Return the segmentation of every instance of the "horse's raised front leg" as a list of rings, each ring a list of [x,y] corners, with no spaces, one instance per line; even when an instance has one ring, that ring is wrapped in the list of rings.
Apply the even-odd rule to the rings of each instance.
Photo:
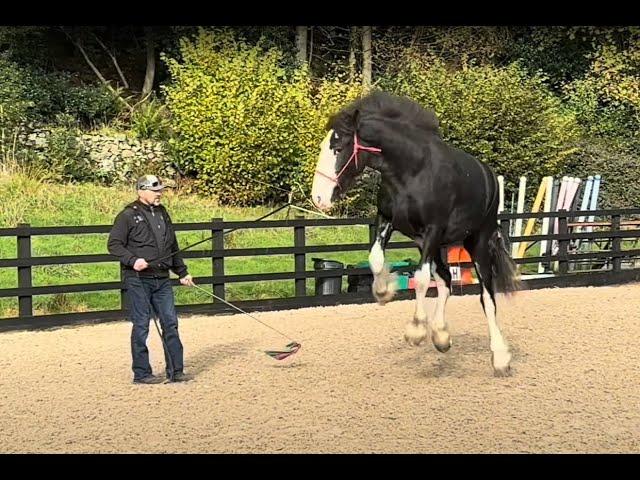
[[[397,288],[396,275],[390,273],[389,267],[385,264],[384,251],[393,232],[393,228],[390,222],[382,217],[378,215],[375,239],[371,248],[369,256],[369,260],[370,268],[374,276],[372,287],[373,294],[379,304],[383,305],[390,301],[393,297]]]

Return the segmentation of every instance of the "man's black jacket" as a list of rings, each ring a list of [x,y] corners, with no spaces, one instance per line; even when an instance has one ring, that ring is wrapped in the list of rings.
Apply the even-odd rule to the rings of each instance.
[[[134,275],[133,265],[138,258],[143,258],[149,263],[149,267],[139,272],[139,276],[150,276],[169,277],[169,269],[182,278],[188,274],[187,268],[179,253],[159,261],[154,260],[163,258],[179,250],[178,244],[170,216],[163,206],[149,206],[137,200],[124,208],[116,217],[108,239],[108,252],[119,259],[125,275]]]

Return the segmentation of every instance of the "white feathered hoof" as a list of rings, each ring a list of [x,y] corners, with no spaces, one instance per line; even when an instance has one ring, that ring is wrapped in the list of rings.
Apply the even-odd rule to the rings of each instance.
[[[415,318],[412,322],[407,323],[405,330],[404,338],[407,343],[412,346],[417,346],[421,344],[427,335],[427,328],[426,323],[417,321]]]
[[[372,286],[373,295],[379,305],[384,305],[393,299],[395,295],[397,287],[396,278],[396,274],[390,275],[388,271],[384,270],[380,275],[375,277]]]
[[[510,352],[507,350],[498,350],[492,353],[492,363],[494,371],[494,375],[497,377],[506,377],[511,375],[510,361],[512,357]]]
[[[383,306],[387,303],[391,301],[395,295],[395,291],[388,289],[384,292],[378,292],[374,291],[374,297],[379,305]]]
[[[446,330],[437,330],[432,332],[432,341],[435,347],[438,351],[442,353],[446,353],[451,347],[452,343],[450,333]]]

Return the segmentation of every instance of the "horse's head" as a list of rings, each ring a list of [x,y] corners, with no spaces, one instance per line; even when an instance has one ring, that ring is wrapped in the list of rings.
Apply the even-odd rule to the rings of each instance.
[[[381,153],[379,148],[362,145],[357,132],[358,116],[357,110],[353,112],[341,112],[330,120],[328,132],[321,144],[319,158],[316,168],[311,194],[314,205],[322,210],[329,210],[334,202],[354,184],[355,180],[365,167],[368,153]]]

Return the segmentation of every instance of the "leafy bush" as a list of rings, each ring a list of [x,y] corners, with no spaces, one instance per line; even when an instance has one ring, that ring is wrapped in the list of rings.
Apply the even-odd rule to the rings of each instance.
[[[267,50],[238,41],[228,31],[202,32],[192,41],[181,41],[181,61],[165,58],[173,81],[164,87],[175,136],[170,141],[170,151],[181,168],[196,177],[196,187],[201,191],[214,194],[224,203],[246,205],[286,199],[286,191],[294,190],[296,195],[309,192],[320,144],[328,116],[361,92],[360,82],[349,84],[338,79],[313,82],[306,68],[286,68],[282,53],[273,47]]]
[[[465,66],[462,70],[449,71],[441,60],[408,53],[397,70],[381,82],[383,88],[412,98],[426,107],[434,110],[439,119],[443,138],[452,144],[476,156],[493,167],[497,174],[505,175],[505,189],[507,193],[518,187],[516,183],[521,175],[539,179],[543,176],[563,173],[566,164],[577,151],[576,147],[580,132],[574,115],[544,86],[542,77],[528,77],[516,63],[504,68],[489,66]]]
[[[640,170],[640,75],[640,49],[636,43],[623,50],[609,42],[601,46],[590,56],[591,64],[586,74],[582,77],[566,85],[564,89],[568,104],[573,110],[584,132],[580,155],[570,169],[572,173],[582,176],[598,173],[604,177],[600,195],[603,207],[634,207],[640,205],[640,191],[635,180]]]
[[[581,146],[581,154],[575,163],[567,167],[568,174],[577,176],[585,180],[588,175],[601,174],[602,180],[599,196],[599,207],[606,208],[637,208],[640,203],[640,184],[636,180],[640,171],[640,149],[631,145],[623,140],[604,139],[598,140],[592,139]]]
[[[28,93],[31,86],[31,78],[28,72],[17,65],[0,57],[0,129],[4,129],[4,138],[10,138],[15,128],[20,125],[26,123],[33,114],[33,108],[35,104],[29,97]]]
[[[640,69],[640,47],[633,47],[626,50],[620,50],[615,47],[606,45],[599,48],[592,57],[591,67],[585,76],[566,85],[564,91],[569,105],[576,113],[576,117],[588,135],[603,137],[617,137],[628,138],[637,135],[640,124]]]
[[[77,124],[87,127],[107,123],[117,117],[122,112],[122,105],[103,84],[78,84],[68,73],[46,73],[37,71],[29,74],[29,83],[25,93],[25,98],[32,102],[34,118],[45,123],[50,123],[58,114],[65,114],[73,116]]]
[[[170,123],[166,106],[162,104],[159,100],[155,98],[143,103],[135,109],[131,117],[131,129],[138,138],[144,139],[167,140],[169,136]]]
[[[287,189],[301,161],[307,154],[309,119],[305,112],[312,110],[308,94],[309,78],[305,70],[287,71],[281,64],[281,53],[274,49],[264,50],[236,41],[229,32],[223,30],[216,32],[200,32],[195,40],[182,39],[181,47],[182,62],[165,57],[173,82],[165,87],[167,104],[172,116],[172,127],[176,135],[171,140],[171,150],[182,169],[195,175],[197,188],[201,191],[217,195],[223,203],[247,205],[266,202],[282,196],[278,188]]]
[[[67,127],[55,127],[51,131],[47,139],[47,143],[44,149],[42,157],[36,161],[47,167],[51,180],[66,181],[83,181],[93,179],[92,166],[87,152],[82,144],[78,140],[76,131]]]
[[[121,110],[121,104],[115,99],[113,95],[105,86],[101,85],[84,85],[69,89],[64,98],[64,112],[73,115],[84,125],[94,125],[100,123],[106,123],[117,116]]]

